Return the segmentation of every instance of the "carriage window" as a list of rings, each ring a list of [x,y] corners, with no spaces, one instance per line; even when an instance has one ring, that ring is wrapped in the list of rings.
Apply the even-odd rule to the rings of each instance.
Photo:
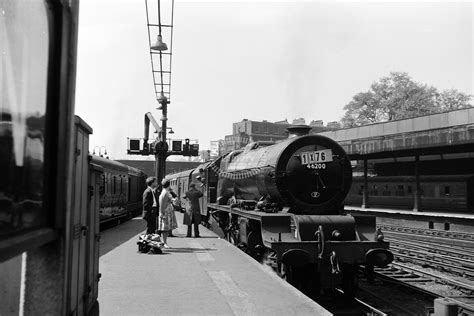
[[[404,196],[404,186],[402,185],[397,185],[396,197],[397,196]]]
[[[433,229],[434,227],[434,223],[431,221],[428,222],[429,226],[429,229]]]
[[[445,186],[444,190],[444,194],[446,195],[450,195],[450,186]]]
[[[372,190],[370,190],[370,195],[377,196],[378,194],[378,190],[376,185],[373,185],[372,188]]]
[[[99,191],[101,196],[105,194],[105,174],[102,174],[101,177],[101,183]]]
[[[43,208],[44,202],[44,156],[45,126],[48,73],[49,38],[48,15],[46,5],[40,1],[2,1],[0,17],[0,43],[1,48],[0,73],[0,167],[2,171],[0,183],[0,239],[21,231],[47,226],[49,222],[49,211]]]
[[[408,194],[412,194],[412,187],[411,186],[407,186],[407,192]]]
[[[450,224],[448,223],[444,223],[444,230],[450,230]]]
[[[113,176],[112,179],[112,193],[115,194],[116,192],[116,176]]]

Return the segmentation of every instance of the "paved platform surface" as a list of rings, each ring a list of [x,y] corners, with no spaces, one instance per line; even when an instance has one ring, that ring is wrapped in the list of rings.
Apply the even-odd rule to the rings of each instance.
[[[278,277],[271,269],[260,264],[226,241],[217,237],[214,233],[200,226],[201,238],[185,238],[186,226],[182,225],[173,232],[177,237],[169,238],[168,243],[171,249],[164,249],[164,254],[158,255],[141,254],[137,252],[136,241],[145,228],[145,222],[140,218],[135,218],[130,221],[102,233],[101,244],[100,271],[102,275],[99,285],[99,302],[101,315],[285,315],[331,315],[327,311]],[[182,214],[177,213],[178,222],[182,224]]]
[[[454,218],[461,219],[474,220],[474,214],[466,213],[451,213],[440,211],[433,211],[425,210],[421,211],[405,210],[400,210],[377,208],[365,208],[354,206],[345,206],[345,211],[353,211],[365,213],[372,213],[375,215],[378,213],[394,214],[416,216],[421,216],[437,218]]]

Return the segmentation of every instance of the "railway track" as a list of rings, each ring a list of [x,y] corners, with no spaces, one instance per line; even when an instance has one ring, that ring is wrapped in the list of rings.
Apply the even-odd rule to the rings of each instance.
[[[383,230],[385,236],[390,238],[395,237],[403,238],[406,240],[413,240],[425,242],[435,243],[438,245],[444,245],[470,249],[474,249],[474,234],[465,232],[448,231],[408,227],[384,224],[377,226]]]
[[[429,267],[455,275],[460,276],[469,280],[474,280],[474,263],[472,260],[464,259],[447,255],[437,254],[420,247],[407,245],[406,243],[391,242],[391,249],[398,261],[406,262],[410,262],[421,265],[424,267]]]
[[[383,268],[375,268],[376,277],[390,283],[399,284],[405,287],[423,294],[434,299],[444,297],[457,304],[461,315],[474,315],[474,285],[430,272],[425,269],[404,264],[398,263],[392,263],[389,267]]]
[[[384,310],[374,307],[371,302],[365,301],[361,299],[357,298],[348,298],[341,289],[335,289],[335,290],[325,294],[326,295],[316,295],[311,298],[331,313],[336,316],[354,316],[358,315],[371,316],[389,316]]]
[[[474,315],[474,234],[464,232],[446,231],[389,225],[381,225],[386,241],[390,242],[390,248],[395,257],[395,261],[389,267],[382,269],[375,268],[376,277],[384,281],[394,284],[398,283],[411,290],[417,291],[433,298],[447,298],[451,302],[457,305],[459,315]]]
[[[438,237],[426,236],[426,230],[422,229],[421,235],[416,233],[400,232],[395,232],[391,231],[386,234],[386,239],[390,244],[397,261],[412,263],[442,271],[455,276],[459,276],[469,281],[474,281],[474,243],[470,240],[473,234],[464,233],[459,235],[452,231],[449,235],[458,236],[456,239],[445,237]],[[398,226],[397,230],[402,230]],[[459,236],[464,236],[466,238],[459,237]],[[439,230],[436,234],[440,234]]]

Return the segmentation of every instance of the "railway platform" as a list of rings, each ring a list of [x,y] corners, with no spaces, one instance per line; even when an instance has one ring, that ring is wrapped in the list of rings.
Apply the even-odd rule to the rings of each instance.
[[[377,225],[387,228],[387,225],[392,226],[398,226],[409,227],[417,229],[433,230],[438,232],[442,231],[447,234],[451,232],[472,233],[474,225],[474,214],[468,213],[462,213],[435,211],[425,210],[421,211],[405,210],[385,209],[372,207],[370,208],[365,208],[353,206],[345,206],[345,211],[355,216],[360,215],[376,216]]]
[[[442,219],[445,218],[457,219],[468,220],[474,220],[474,214],[466,213],[459,213],[436,211],[424,210],[422,211],[404,210],[389,209],[372,207],[368,208],[364,208],[355,206],[345,206],[345,211],[355,212],[362,213],[360,214],[375,215],[388,214],[404,216],[423,217],[429,217]]]
[[[260,264],[235,247],[200,225],[201,238],[185,238],[187,226],[181,225],[174,231],[175,237],[169,238],[168,243],[171,249],[163,249],[163,254],[144,254],[137,252],[138,235],[144,232],[145,222],[138,217],[123,224],[103,232],[101,240],[99,269],[101,274],[99,285],[99,306],[101,315],[324,315],[331,315],[325,309],[282,280],[270,268]],[[178,223],[182,223],[182,214],[176,212]]]

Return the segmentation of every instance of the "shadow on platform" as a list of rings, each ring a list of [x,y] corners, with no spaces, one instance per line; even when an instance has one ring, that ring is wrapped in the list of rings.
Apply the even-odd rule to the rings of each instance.
[[[146,228],[146,222],[140,217],[136,217],[117,226],[101,232],[100,251],[100,257],[106,254],[117,247],[140,234],[145,232]]]
[[[177,248],[171,247],[173,248],[163,249],[164,252],[175,253],[203,253],[209,251],[214,251],[217,249],[209,248],[196,248],[182,247],[184,248],[176,247]]]

